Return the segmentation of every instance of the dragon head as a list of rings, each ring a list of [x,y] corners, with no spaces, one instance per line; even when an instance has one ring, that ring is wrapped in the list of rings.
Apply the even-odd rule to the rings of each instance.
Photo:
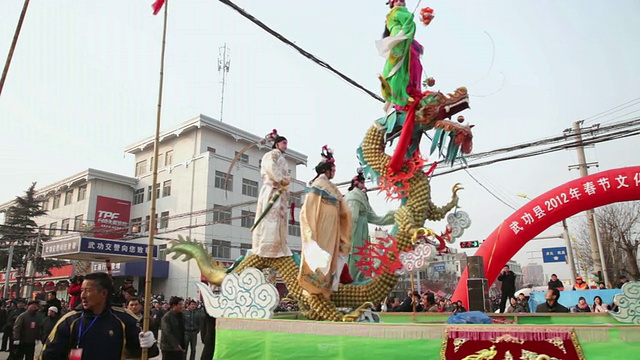
[[[434,127],[436,121],[447,119],[464,110],[469,108],[468,92],[466,87],[459,87],[454,93],[446,95],[441,92],[436,92],[426,91],[420,102],[416,115],[416,123],[421,125],[426,131]]]

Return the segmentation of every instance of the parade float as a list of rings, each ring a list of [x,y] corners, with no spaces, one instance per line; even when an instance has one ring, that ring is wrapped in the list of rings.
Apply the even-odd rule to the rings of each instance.
[[[380,54],[387,59],[380,78],[385,114],[369,127],[356,151],[364,176],[376,184],[387,198],[399,201],[400,206],[395,210],[393,229],[387,237],[368,242],[352,251],[358,258],[357,264],[366,278],[362,281],[338,284],[327,296],[309,293],[300,285],[304,267],[314,260],[309,254],[268,257],[249,252],[228,268],[214,260],[198,241],[182,238],[174,241],[168,252],[185,261],[194,259],[208,284],[198,283],[207,313],[217,319],[215,359],[354,359],[359,358],[394,359],[413,357],[429,359],[599,359],[636,353],[640,350],[639,284],[627,284],[616,300],[621,312],[614,314],[588,314],[492,316],[493,324],[447,325],[448,315],[423,313],[373,313],[370,309],[388,295],[402,276],[425,268],[436,255],[446,253],[449,245],[461,236],[470,223],[468,214],[458,210],[460,184],[453,184],[450,202],[438,207],[432,200],[430,178],[436,164],[460,162],[472,149],[472,128],[459,113],[469,107],[468,89],[461,87],[449,94],[430,90],[423,91],[421,56],[423,48],[414,38],[416,30],[414,15],[407,10],[403,1],[390,1],[384,37],[377,44]],[[298,303],[299,313],[275,316],[274,311],[281,299],[276,287],[265,279],[263,269],[274,269],[286,283],[288,300]],[[430,142],[430,154],[439,161],[425,171],[425,162],[419,146]],[[434,17],[433,9],[425,8],[419,12],[419,21],[427,26]],[[440,233],[424,225],[426,221],[439,221],[446,218],[448,225]],[[466,303],[465,285],[458,288],[456,294]],[[499,265],[506,263],[502,257],[514,250],[500,251]],[[390,156],[386,150],[394,140],[398,143]],[[435,84],[433,77],[423,82],[428,88]],[[303,249],[312,238],[302,235]],[[277,202],[282,191],[270,200],[270,206]],[[275,140],[272,132],[261,144]],[[330,158],[323,148],[323,157]]]

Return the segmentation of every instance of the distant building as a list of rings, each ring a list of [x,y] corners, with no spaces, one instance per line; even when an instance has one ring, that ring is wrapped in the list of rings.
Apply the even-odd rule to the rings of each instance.
[[[545,285],[545,282],[543,266],[535,263],[531,263],[523,267],[522,266],[523,278],[523,284],[531,284],[535,286],[540,286]]]
[[[131,200],[138,179],[90,168],[84,171],[61,180],[55,183],[37,189],[36,196],[42,203],[42,208],[48,211],[47,215],[35,218],[41,233],[54,237],[76,231],[95,232],[97,237],[118,238],[125,236],[128,231]],[[71,276],[77,270],[73,267],[64,267],[64,274],[58,269],[56,273],[58,282],[53,286],[48,282],[43,284],[46,291],[57,290],[61,298],[65,296],[68,283],[64,278]],[[12,200],[0,205],[0,212],[5,212],[16,202]],[[108,215],[108,222],[99,220],[104,217]],[[35,283],[36,288],[42,283],[36,279]],[[10,279],[10,284],[15,284],[15,277]],[[16,273],[24,272],[24,268]]]

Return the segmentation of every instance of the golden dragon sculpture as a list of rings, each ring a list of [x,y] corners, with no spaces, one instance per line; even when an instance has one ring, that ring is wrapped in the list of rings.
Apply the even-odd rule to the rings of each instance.
[[[311,296],[305,295],[297,280],[299,269],[299,257],[266,258],[251,254],[243,258],[230,270],[214,260],[201,244],[187,239],[180,238],[168,249],[168,253],[173,253],[174,260],[183,255],[183,261],[195,260],[204,278],[211,284],[220,285],[228,271],[232,271],[239,274],[248,267],[262,268],[271,268],[277,270],[288,288],[288,297],[297,300],[302,313],[309,320],[355,321],[362,310],[383,300],[391,291],[397,283],[399,275],[386,273],[376,276],[365,283],[340,284],[338,290],[333,293],[330,299],[326,299],[321,296]],[[410,250],[417,236],[430,230],[423,228],[426,220],[437,221],[442,220],[458,203],[457,191],[462,188],[457,184],[454,186],[451,201],[443,206],[436,206],[431,199],[431,189],[428,177],[421,168],[412,170],[408,165],[404,165],[400,172],[405,172],[404,195],[401,205],[395,215],[395,225],[392,235],[396,238],[398,251]],[[462,149],[463,154],[471,151],[471,131],[468,127],[446,119],[469,106],[466,88],[459,88],[455,93],[447,95],[437,92],[425,92],[416,108],[414,130],[418,143],[424,131],[435,128],[440,130],[451,138],[449,148]],[[386,144],[401,132],[406,112],[398,111],[390,115],[378,120],[369,128],[358,151],[360,159],[368,173],[379,179],[387,179],[390,175],[389,164],[392,157],[385,153]],[[392,261],[399,258],[399,253],[387,252],[386,254]],[[346,315],[337,308],[357,309]]]

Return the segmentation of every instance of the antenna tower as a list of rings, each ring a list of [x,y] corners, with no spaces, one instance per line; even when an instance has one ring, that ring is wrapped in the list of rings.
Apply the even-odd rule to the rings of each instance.
[[[221,82],[222,86],[221,97],[220,121],[223,121],[224,97],[226,81],[226,75],[228,74],[230,67],[230,59],[229,57],[230,49],[228,49],[225,42],[224,46],[219,48],[218,70],[222,77]]]

